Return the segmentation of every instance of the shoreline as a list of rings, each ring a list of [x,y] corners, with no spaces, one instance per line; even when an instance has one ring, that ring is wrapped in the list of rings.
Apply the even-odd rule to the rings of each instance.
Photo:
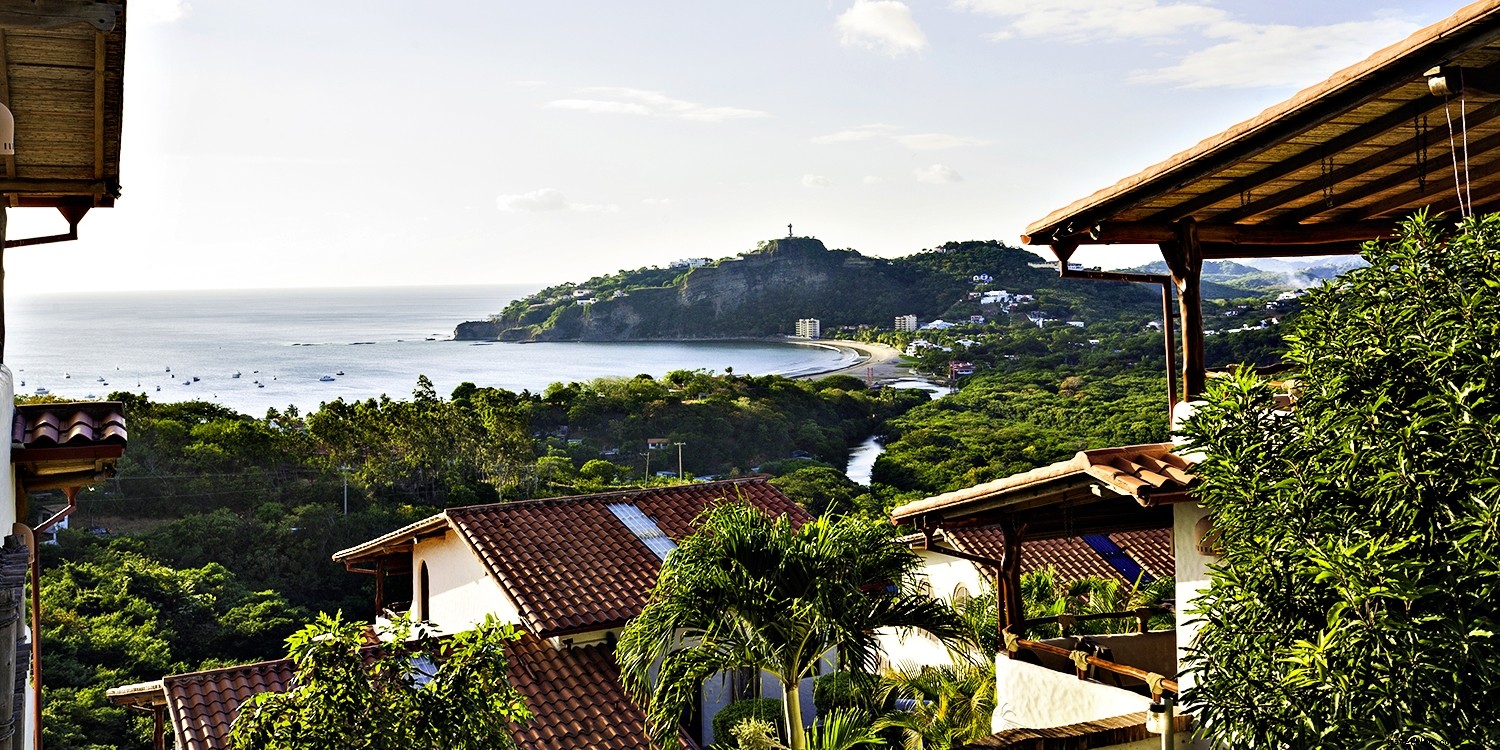
[[[552,343],[761,343],[784,344],[830,350],[853,356],[856,360],[851,364],[794,372],[784,376],[792,379],[809,380],[836,375],[847,375],[864,379],[868,376],[875,382],[886,382],[905,379],[932,380],[914,372],[910,367],[901,363],[902,355],[900,351],[884,344],[861,342],[839,339],[802,339],[789,336],[656,339],[621,339],[605,342],[572,339],[553,341],[478,342],[450,338],[449,342],[519,344]]]
[[[776,340],[784,343],[828,349],[852,354],[857,358],[853,364],[787,376],[797,379],[809,380],[836,375],[847,375],[863,379],[868,375],[875,383],[901,379],[916,378],[922,379],[909,368],[901,363],[901,352],[885,344],[859,342],[837,339],[805,339],[781,338]]]

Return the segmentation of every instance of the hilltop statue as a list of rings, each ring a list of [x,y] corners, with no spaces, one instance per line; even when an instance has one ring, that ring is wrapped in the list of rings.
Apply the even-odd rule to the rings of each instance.
[[[788,234],[787,236],[789,239],[794,237],[792,231],[793,226],[790,222],[787,226],[788,228]]]

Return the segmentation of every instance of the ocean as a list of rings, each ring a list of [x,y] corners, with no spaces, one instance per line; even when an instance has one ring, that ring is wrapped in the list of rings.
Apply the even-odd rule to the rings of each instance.
[[[658,376],[677,369],[701,369],[742,374],[800,374],[853,365],[853,357],[830,349],[774,343],[481,343],[450,340],[458,322],[481,319],[538,288],[530,285],[155,292],[13,296],[7,303],[5,359],[17,379],[17,394],[34,394],[39,387],[67,398],[100,398],[117,389],[144,394],[158,401],[206,400],[255,416],[293,404],[305,412],[333,399],[360,400],[385,394],[408,399],[419,375],[426,375],[443,396],[464,380],[483,386],[540,392],[552,383],[645,373]]]

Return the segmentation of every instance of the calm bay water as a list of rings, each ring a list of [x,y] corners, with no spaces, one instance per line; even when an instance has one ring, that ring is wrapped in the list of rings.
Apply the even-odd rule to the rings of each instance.
[[[451,341],[456,323],[483,318],[535,289],[534,285],[125,293],[24,297],[8,300],[5,360],[17,376],[17,393],[33,393],[39,387],[69,398],[102,397],[114,390],[141,392],[161,401],[208,400],[258,417],[268,408],[294,404],[305,410],[336,398],[409,397],[419,374],[425,374],[444,396],[462,381],[514,390],[542,391],[550,383],[698,368],[744,374],[797,374],[854,364],[850,356],[828,349],[771,343],[483,343]]]

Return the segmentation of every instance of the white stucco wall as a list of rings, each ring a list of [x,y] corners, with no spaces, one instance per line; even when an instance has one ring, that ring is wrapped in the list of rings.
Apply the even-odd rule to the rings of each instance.
[[[413,617],[422,595],[420,571],[423,563],[428,564],[430,621],[441,633],[457,633],[471,629],[491,614],[503,622],[520,625],[521,621],[517,607],[499,586],[467,543],[451,530],[444,537],[420,541],[413,551]]]
[[[961,584],[971,597],[984,591],[985,579],[976,565],[968,561],[925,550],[913,550],[922,561],[922,571],[934,596],[951,603],[954,593]],[[952,664],[947,650],[940,642],[923,632],[913,631],[904,632],[887,628],[877,633],[883,658],[890,666],[914,665],[919,666]]]
[[[1193,609],[1199,593],[1207,588],[1209,575],[1208,568],[1216,559],[1200,554],[1196,547],[1194,529],[1199,520],[1206,516],[1206,510],[1198,503],[1181,503],[1174,506],[1173,542],[1176,559],[1176,580],[1175,591],[1177,612],[1178,656],[1180,664],[1186,648],[1191,645],[1199,630],[1199,621],[1188,613]],[[1191,675],[1183,675],[1179,680],[1179,684],[1184,690],[1191,685]]]
[[[1002,655],[996,657],[996,708],[992,716],[992,729],[997,732],[1015,728],[1049,728],[1105,719],[1148,710],[1150,702],[1149,698],[1114,687],[1078,679],[1074,674],[1055,671]]]

